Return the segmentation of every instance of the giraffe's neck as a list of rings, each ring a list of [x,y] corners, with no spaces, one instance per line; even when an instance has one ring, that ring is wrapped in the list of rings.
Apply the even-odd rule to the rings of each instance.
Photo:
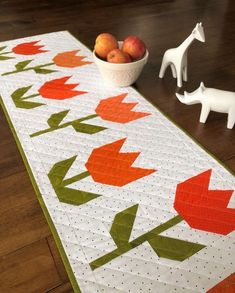
[[[178,48],[179,48],[183,51],[186,52],[189,47],[194,40],[194,38],[192,34],[190,34],[181,44]]]

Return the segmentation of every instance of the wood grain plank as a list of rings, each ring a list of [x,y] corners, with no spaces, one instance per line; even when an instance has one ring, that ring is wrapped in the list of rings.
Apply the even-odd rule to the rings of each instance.
[[[15,141],[12,135],[12,133],[5,117],[1,108],[0,106],[0,161],[0,178],[6,177],[21,171],[25,170],[24,166],[23,161],[19,152]]]
[[[50,230],[45,219],[32,186],[26,171],[17,173],[17,175],[12,175],[8,177],[0,178],[0,184],[2,192],[0,194],[0,224],[1,222],[0,231],[0,256],[7,254],[29,244],[46,237],[51,234]]]
[[[74,292],[72,288],[70,283],[68,281],[67,283],[63,283],[63,284],[57,287],[50,290],[46,291],[46,293],[72,293]]]
[[[233,170],[235,163],[235,156],[232,156],[232,157],[226,160],[225,162],[226,166],[232,170]]]
[[[52,288],[57,286],[61,284],[61,280],[54,265],[54,262],[52,257],[46,240],[44,239],[34,243],[18,250],[17,251],[0,258],[0,292],[9,293],[26,293],[45,292],[48,288]]]
[[[58,249],[54,240],[53,236],[48,236],[50,237],[47,237],[48,244],[52,255],[54,260],[55,265],[62,281],[65,283],[69,281],[67,273],[65,269],[59,253]]]

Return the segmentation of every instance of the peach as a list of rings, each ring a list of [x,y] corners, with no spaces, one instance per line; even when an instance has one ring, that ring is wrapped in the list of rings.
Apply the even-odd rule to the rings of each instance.
[[[143,41],[136,36],[129,36],[124,39],[122,47],[122,50],[130,55],[133,60],[137,60],[142,58],[146,50],[146,47]]]
[[[118,43],[116,39],[112,34],[106,33],[102,33],[97,36],[94,49],[96,54],[100,57],[104,59],[106,59],[109,52],[114,49],[118,48]]]
[[[111,63],[126,63],[131,62],[131,60],[130,56],[126,53],[122,51],[119,49],[114,49],[108,53],[107,57],[107,61]]]

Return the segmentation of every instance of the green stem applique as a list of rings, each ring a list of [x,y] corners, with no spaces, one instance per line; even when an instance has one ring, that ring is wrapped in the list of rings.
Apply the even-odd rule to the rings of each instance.
[[[30,137],[34,137],[47,133],[60,129],[70,126],[72,126],[76,132],[79,132],[88,134],[92,134],[97,133],[106,129],[105,127],[104,127],[82,123],[83,121],[91,119],[97,117],[97,114],[93,114],[71,121],[63,123],[61,123],[63,119],[68,115],[69,110],[64,110],[66,111],[59,112],[51,115],[47,122],[49,126],[49,128],[42,130],[41,130],[30,135]]]
[[[40,94],[31,94],[31,95],[21,98],[22,101],[35,97],[40,96]]]
[[[81,205],[102,195],[89,192],[74,189],[66,186],[79,181],[91,175],[87,170],[70,178],[64,179],[71,167],[77,156],[75,156],[68,159],[59,162],[55,164],[49,172],[48,177],[50,181],[59,200],[64,203],[76,205]]]
[[[135,205],[119,213],[115,217],[112,226],[110,230],[110,234],[114,241],[117,246],[117,248],[112,251],[93,261],[90,264],[91,269],[94,270],[104,265],[117,257],[118,257],[147,241],[159,257],[161,257],[179,261],[182,261],[191,256],[206,246],[199,244],[177,239],[159,235],[161,233],[165,231],[183,221],[183,218],[179,215],[176,216],[164,223],[147,232],[131,241],[129,241],[130,237],[133,227],[136,216],[138,205]]]
[[[46,74],[51,73],[56,71],[58,70],[53,70],[45,68],[46,67],[53,65],[55,64],[53,62],[40,65],[37,65],[32,67],[28,67],[26,66],[34,60],[25,60],[27,61],[22,61],[16,64],[15,66],[16,70],[8,72],[3,73],[2,76],[10,75],[13,74],[21,72],[33,70],[35,73],[42,74]]]
[[[88,171],[84,171],[84,172],[74,176],[68,179],[63,180],[63,184],[66,185],[68,185],[74,183],[83,179],[91,175],[90,174]]]
[[[9,52],[4,52],[0,53],[0,55],[3,55],[12,53],[12,51],[7,51]]]

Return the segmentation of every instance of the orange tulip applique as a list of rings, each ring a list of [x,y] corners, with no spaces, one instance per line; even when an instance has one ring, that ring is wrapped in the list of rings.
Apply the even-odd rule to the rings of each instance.
[[[121,123],[125,123],[150,115],[150,113],[132,111],[132,109],[139,103],[124,103],[123,101],[127,95],[127,93],[126,93],[115,96],[105,99],[101,100],[96,109],[96,112],[102,119],[114,122]]]
[[[62,100],[71,98],[76,96],[88,93],[86,91],[82,91],[74,90],[75,87],[79,85],[79,83],[71,84],[66,84],[66,81],[72,76],[67,76],[60,78],[56,79],[45,82],[38,90],[36,93],[27,94],[32,87],[32,85],[16,89],[11,95],[12,100],[17,108],[27,109],[31,109],[45,105],[45,104],[40,101],[35,101],[34,98],[41,95],[43,98],[50,99]],[[59,124],[59,116],[62,122],[65,112],[68,113],[68,111],[62,111],[62,113],[56,113],[51,115],[51,117],[56,117]],[[79,119],[79,121],[82,121],[94,118],[96,115],[89,115],[88,117]],[[55,124],[50,122],[55,118],[49,118],[49,124]],[[68,123],[64,123],[63,126],[64,127],[68,126]],[[99,129],[106,129],[103,127],[99,127]],[[54,125],[53,130],[56,126]],[[76,120],[72,122],[75,123]]]
[[[131,166],[140,153],[139,152],[129,153],[121,153],[119,152],[126,139],[125,138],[100,147],[93,150],[90,155],[86,164],[85,165],[87,169],[82,172],[83,173],[76,174],[71,177],[68,174],[77,156],[74,156],[64,160],[55,163],[48,174],[49,179],[60,201],[63,202],[76,205],[81,205],[102,195],[100,194],[96,194],[82,190],[74,189],[71,184],[81,181],[90,176],[96,182],[120,187],[157,171],[153,169],[147,169],[132,167]]]
[[[60,67],[73,68],[82,66],[87,65],[93,63],[93,62],[88,61],[84,61],[85,56],[80,56],[75,54],[80,51],[78,50],[72,50],[74,51],[69,51],[61,53],[59,53],[53,58],[52,62],[41,64],[34,66],[27,66],[34,60],[29,60],[21,61],[16,64],[15,65],[15,70],[8,72],[3,73],[2,76],[7,75],[9,75],[25,71],[33,70],[35,73],[40,74],[48,74],[56,71],[58,70],[52,69],[48,69],[49,66],[55,65]],[[18,45],[14,48],[13,48],[15,53],[18,52],[17,54],[22,54],[27,55],[36,54],[44,52],[46,52],[46,50],[41,50],[40,48],[44,46],[36,46],[34,45],[38,42],[32,42],[30,43],[26,43]],[[9,59],[11,57],[4,56],[4,58],[8,58]]]
[[[212,170],[208,170],[187,180],[177,185],[174,206],[175,209],[188,224],[193,228],[210,232],[226,235],[235,230],[235,209],[227,207],[230,199],[233,193],[233,190],[208,190]]]
[[[33,55],[41,53],[47,52],[49,51],[40,49],[44,47],[44,45],[35,45],[40,41],[31,41],[33,42],[28,42],[19,44],[12,49],[12,50],[15,54],[26,55]]]
[[[95,182],[121,187],[127,184],[150,174],[156,171],[155,169],[147,169],[132,167],[132,165],[136,159],[140,154],[140,152],[126,153],[121,153],[120,150],[126,139],[127,138],[122,139],[100,147],[93,150],[86,164],[85,165],[90,174]]]
[[[138,112],[134,112],[130,110],[138,103],[121,103],[121,106],[119,102],[123,100],[127,94],[123,94],[102,100],[101,100],[96,109],[96,114],[90,114],[84,117],[80,117],[72,121],[60,124],[55,127],[55,125],[46,129],[35,132],[30,136],[32,137],[44,134],[65,127],[72,126],[78,132],[90,134],[94,134],[101,131],[107,129],[106,127],[84,123],[84,121],[90,120],[98,117],[98,115],[103,119],[113,122],[121,123],[125,123],[150,115],[150,113]],[[20,92],[21,96],[17,95],[17,99],[13,98],[14,103],[18,107],[25,108],[41,106],[41,104],[35,104],[35,102],[30,101],[29,105],[25,100],[33,96],[23,97]],[[55,92],[55,89],[51,90],[51,86],[49,83],[49,89],[48,91],[48,84],[46,84],[46,96],[44,91],[45,89],[45,84],[39,91],[42,96],[48,97],[48,92],[50,89],[49,96],[54,98],[58,96]],[[54,112],[48,120],[48,124],[50,125],[50,121],[54,119],[53,117],[63,117],[58,120],[62,121],[64,117],[65,110],[61,112],[55,113]],[[109,115],[109,108],[114,113]],[[65,81],[66,77],[59,80]],[[60,97],[63,92],[59,92]],[[15,93],[13,93],[12,97],[15,97]],[[86,93],[85,91],[80,93]],[[37,95],[33,95],[34,98]],[[65,114],[67,115],[68,110]],[[48,83],[54,82],[52,81]]]
[[[89,64],[93,63],[91,62],[82,60],[87,57],[83,56],[75,55],[81,50],[72,50],[74,51],[70,51],[57,54],[53,59],[53,61],[57,66],[71,68],[77,67]]]
[[[47,82],[44,83],[44,84],[38,91],[42,97],[49,99],[54,99],[61,100],[71,98],[75,96],[87,93],[88,92],[82,91],[73,90],[73,89],[80,84],[65,84],[65,82],[72,76],[68,76],[57,79],[51,80]]]
[[[4,50],[8,47],[6,46],[0,47],[0,61],[4,61],[9,59],[13,59],[16,57],[10,56],[5,56],[12,53],[14,53],[18,55],[33,55],[41,53],[47,52],[49,51],[40,49],[44,47],[44,45],[36,45],[36,44],[41,41],[33,41],[31,42],[23,43],[19,44],[12,48],[12,50],[6,51]],[[20,66],[19,64],[18,68]]]

